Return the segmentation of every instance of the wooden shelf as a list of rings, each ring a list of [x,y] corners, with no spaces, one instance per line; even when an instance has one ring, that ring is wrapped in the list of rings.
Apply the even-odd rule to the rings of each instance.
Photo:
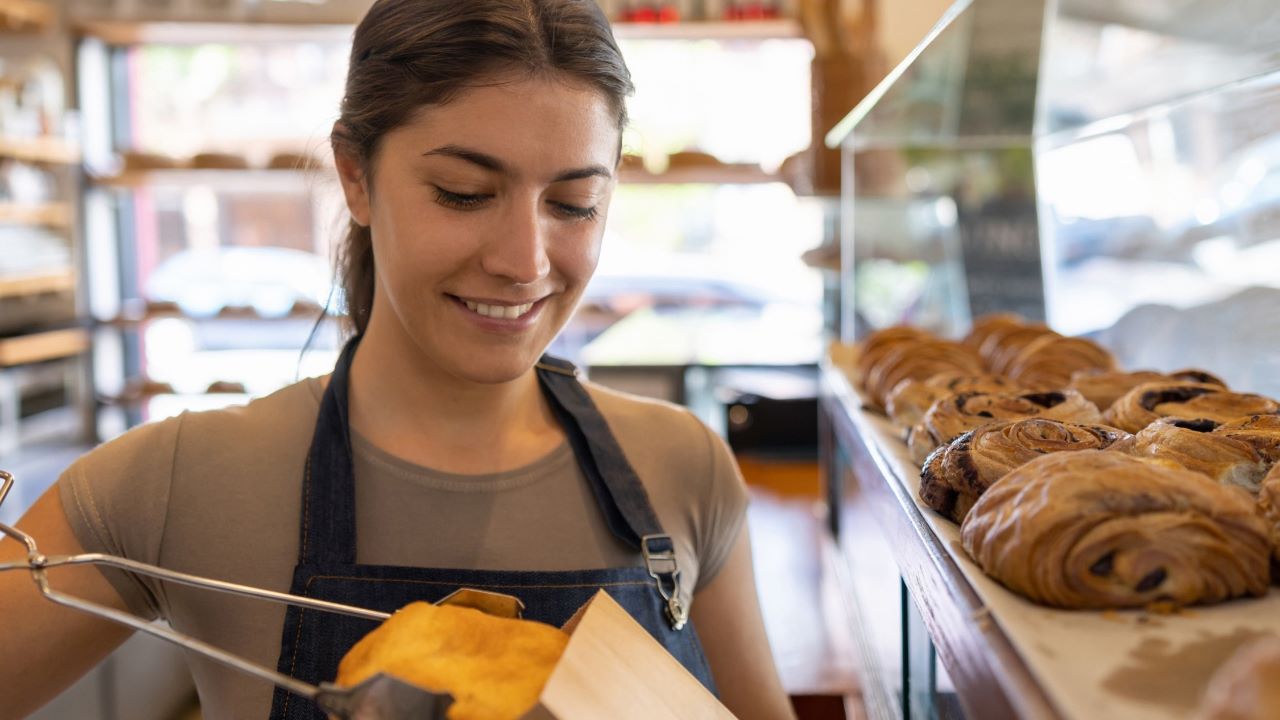
[[[178,309],[150,309],[138,312],[124,312],[112,319],[101,321],[101,324],[119,327],[135,326],[162,319],[180,319],[195,323],[208,322],[232,322],[236,321],[267,322],[307,321],[313,322],[321,317],[322,309],[318,307],[295,308],[284,316],[263,316],[249,308],[235,308],[227,309],[215,315],[200,317],[189,315]],[[336,316],[323,316],[327,319],[336,320]]]
[[[63,270],[29,275],[9,277],[0,276],[0,299],[11,297],[27,296],[52,293],[70,292],[74,290],[76,281],[74,272],[70,268]]]
[[[0,202],[0,224],[15,224],[41,226],[63,229],[70,227],[73,214],[71,205],[63,203],[52,203],[37,205],[28,205]]]
[[[79,327],[68,329],[48,331],[0,339],[0,368],[28,364],[78,355],[86,351],[89,346],[89,337],[87,332]]]
[[[287,182],[303,186],[327,175],[324,170],[256,169],[175,169],[129,170],[116,175],[91,178],[91,182],[98,187],[125,189],[162,186],[181,187],[204,185],[242,189],[258,184],[278,186]],[[651,173],[643,169],[625,168],[620,172],[619,179],[622,184],[751,184],[785,182],[785,178],[775,173],[768,173],[753,165],[724,164],[693,167],[675,168],[663,173]]]
[[[325,175],[324,168],[313,170],[254,168],[221,169],[203,168],[199,169],[174,168],[170,169],[128,170],[112,176],[102,176],[89,178],[95,186],[125,189],[160,186],[187,187],[199,185],[230,186],[238,188],[249,188],[261,183],[276,186],[284,183],[305,184]]]
[[[77,34],[96,38],[110,45],[237,43],[303,41],[322,42],[349,42],[355,24],[329,23],[252,22],[227,23],[196,21],[86,21],[77,24],[74,29]],[[704,39],[797,39],[805,37],[800,23],[795,18],[745,21],[694,21],[670,23],[637,23],[615,22],[612,28],[619,39],[695,40]]]
[[[102,20],[77,23],[73,29],[78,35],[95,38],[107,44],[119,46],[145,44],[195,45],[204,44],[239,44],[259,42],[350,42],[355,24],[260,22],[249,21],[233,23],[194,21],[118,21]]]
[[[714,165],[672,168],[662,173],[652,173],[640,168],[624,168],[618,176],[621,184],[751,184],[785,182],[784,178],[780,175],[763,171],[758,165],[748,165],[723,164]]]
[[[0,137],[0,156],[27,162],[72,165],[80,163],[80,153],[77,147],[63,139],[54,137],[16,138]]]
[[[619,39],[697,40],[702,39],[796,39],[805,37],[800,23],[794,19],[773,19],[769,20],[723,21],[692,21],[669,23],[614,22],[612,26],[615,34]]]
[[[56,9],[47,2],[39,0],[4,0],[0,5],[0,32],[43,32],[52,26],[56,19]]]

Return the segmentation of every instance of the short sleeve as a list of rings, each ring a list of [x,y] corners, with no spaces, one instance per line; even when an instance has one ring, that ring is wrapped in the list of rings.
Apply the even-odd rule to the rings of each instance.
[[[138,427],[84,455],[69,467],[58,480],[59,492],[69,524],[86,552],[110,554],[154,565],[158,563],[164,529],[177,444],[182,418],[178,417]],[[159,582],[102,566],[102,573],[123,599],[130,612],[149,620],[160,616]]]
[[[745,483],[729,448],[721,438],[700,422],[698,422],[706,438],[709,481],[702,504],[702,515],[697,524],[697,550],[700,567],[695,592],[709,584],[724,566],[745,523],[749,497]]]

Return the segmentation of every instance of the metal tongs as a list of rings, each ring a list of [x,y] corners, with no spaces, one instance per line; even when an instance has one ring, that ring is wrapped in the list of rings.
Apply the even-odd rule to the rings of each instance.
[[[386,720],[410,718],[428,720],[444,720],[446,711],[453,702],[452,696],[429,691],[380,672],[353,687],[341,687],[325,682],[315,686],[258,665],[207,643],[124,612],[59,592],[50,587],[45,571],[54,567],[91,564],[107,566],[186,585],[379,621],[391,617],[387,613],[185,574],[107,554],[91,553],[66,556],[47,556],[40,553],[34,537],[0,522],[0,532],[22,542],[27,548],[27,560],[0,564],[0,570],[28,570],[41,593],[53,602],[117,622],[196,652],[243,672],[268,681],[281,688],[312,701],[323,711],[343,720]],[[440,603],[460,595],[454,603],[517,617],[524,606],[511,596],[474,590],[461,590]],[[0,470],[0,505],[14,483],[12,474]]]

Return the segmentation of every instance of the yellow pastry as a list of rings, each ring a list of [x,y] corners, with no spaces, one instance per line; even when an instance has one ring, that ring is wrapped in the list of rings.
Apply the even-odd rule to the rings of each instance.
[[[404,607],[359,641],[341,660],[335,685],[352,686],[377,673],[387,673],[424,688],[452,694],[455,700],[446,716],[451,720],[515,720],[533,707],[568,642],[568,634],[544,623],[495,617],[471,608],[418,602]]]

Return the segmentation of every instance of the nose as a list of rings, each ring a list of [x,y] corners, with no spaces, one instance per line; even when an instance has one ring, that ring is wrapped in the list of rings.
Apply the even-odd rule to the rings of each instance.
[[[482,259],[482,267],[489,274],[503,278],[515,284],[529,284],[548,276],[550,269],[550,262],[547,250],[550,230],[546,218],[541,215],[538,198],[510,202],[501,217],[502,222],[494,228]]]

